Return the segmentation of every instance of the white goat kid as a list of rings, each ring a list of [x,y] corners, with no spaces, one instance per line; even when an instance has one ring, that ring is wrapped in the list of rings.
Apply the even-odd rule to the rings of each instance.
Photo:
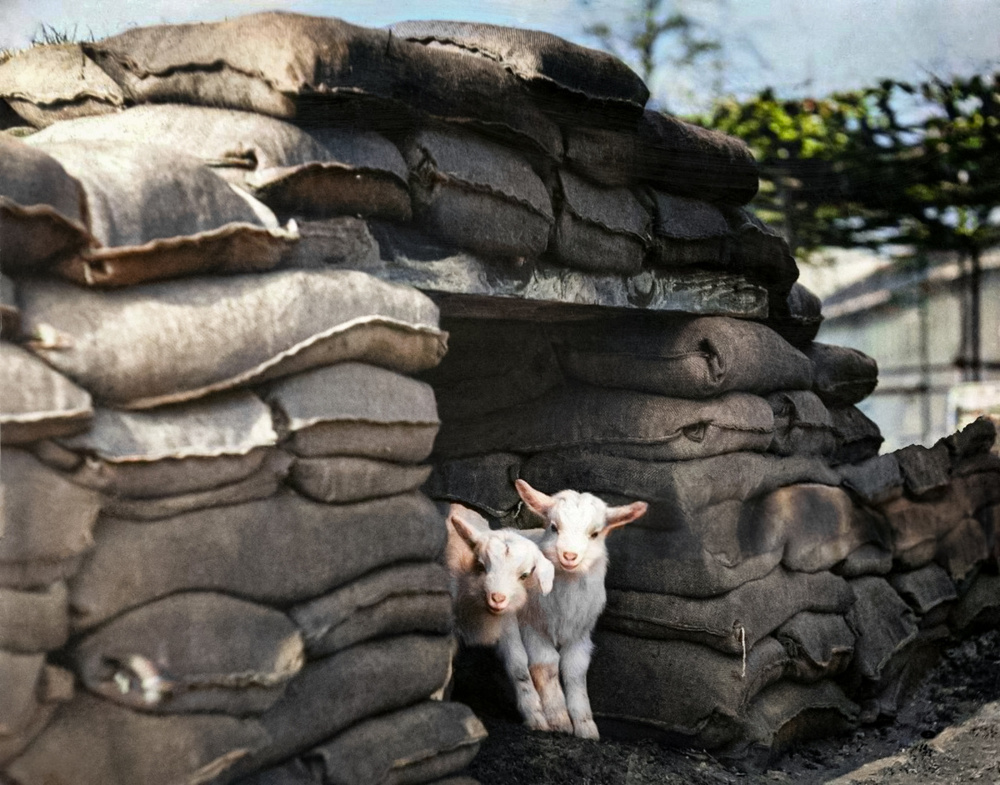
[[[533,729],[570,732],[580,737],[598,739],[599,734],[592,715],[587,688],[587,675],[593,648],[591,634],[606,602],[605,577],[607,566],[606,538],[609,532],[644,515],[649,505],[641,501],[613,508],[591,494],[565,490],[550,496],[535,489],[524,480],[516,480],[516,488],[524,504],[547,521],[544,528],[521,532],[534,541],[557,569],[553,589],[547,596],[534,595],[518,615],[519,634],[511,634],[506,627],[498,649],[515,686],[519,710],[527,725]]]
[[[487,521],[476,512],[459,504],[452,504],[448,519],[449,526],[445,560],[452,577],[457,631],[463,642],[473,645],[496,645],[506,624],[516,635],[517,627],[516,614],[527,604],[530,594],[548,594],[553,587],[554,568],[535,543],[511,529],[490,530]]]

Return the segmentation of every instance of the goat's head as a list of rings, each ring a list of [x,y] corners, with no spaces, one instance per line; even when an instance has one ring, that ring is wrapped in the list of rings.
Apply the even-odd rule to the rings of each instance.
[[[594,495],[565,489],[553,495],[542,493],[523,480],[518,479],[515,484],[520,497],[530,509],[545,519],[546,533],[541,543],[541,547],[546,556],[565,571],[585,573],[596,563],[606,556],[605,540],[610,531],[631,522],[645,514],[648,507],[646,502],[638,501],[627,505],[611,507]]]
[[[461,505],[453,504],[448,519],[449,525],[470,550],[473,558],[468,561],[466,570],[476,584],[475,590],[481,589],[486,608],[495,615],[516,612],[527,603],[529,591],[536,590],[545,595],[553,589],[554,567],[534,542],[510,529],[490,530],[483,517]]]

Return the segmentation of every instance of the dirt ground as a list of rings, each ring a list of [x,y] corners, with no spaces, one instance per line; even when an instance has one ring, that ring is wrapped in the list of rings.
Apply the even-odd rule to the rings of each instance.
[[[721,763],[703,751],[670,748],[651,741],[629,742],[604,739],[597,743],[559,735],[530,732],[509,718],[481,716],[490,734],[468,772],[484,785],[714,785],[724,784],[757,785],[832,783],[839,785],[900,785],[977,782],[1000,785],[1000,630],[993,630],[953,645],[893,723],[863,727],[848,735],[801,744],[761,768]]]

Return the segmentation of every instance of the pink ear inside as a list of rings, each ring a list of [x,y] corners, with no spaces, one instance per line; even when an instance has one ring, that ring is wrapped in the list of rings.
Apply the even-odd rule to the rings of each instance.
[[[454,508],[448,518],[448,521],[460,537],[474,550],[479,542],[480,538],[480,534],[476,527],[465,521]]]
[[[544,516],[556,503],[554,498],[535,489],[523,479],[517,479],[515,482],[515,487],[520,497],[528,507],[537,513]]]
[[[646,502],[638,501],[627,505],[609,508],[607,512],[605,528],[609,530],[623,526],[643,516],[648,511],[648,505]]]

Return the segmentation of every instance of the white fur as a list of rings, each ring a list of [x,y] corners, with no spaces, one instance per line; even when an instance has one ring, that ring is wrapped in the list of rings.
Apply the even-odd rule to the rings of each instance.
[[[519,479],[516,489],[527,506],[546,520],[546,527],[521,532],[536,544],[556,569],[551,593],[532,596],[518,615],[518,629],[504,624],[499,650],[516,689],[518,706],[529,728],[569,732],[581,737],[597,739],[599,735],[592,716],[586,682],[593,645],[590,636],[607,600],[604,582],[607,565],[606,537],[611,530],[635,520],[647,511],[647,503],[639,502],[612,508],[591,494],[567,490],[548,496]]]
[[[477,512],[453,503],[448,519],[448,541],[446,549],[446,562],[452,577],[452,586],[458,635],[468,644],[493,645],[499,642],[505,623],[516,630],[516,615],[527,603],[531,594],[547,594],[552,588],[554,569],[535,543],[511,529],[492,531],[485,520]]]

